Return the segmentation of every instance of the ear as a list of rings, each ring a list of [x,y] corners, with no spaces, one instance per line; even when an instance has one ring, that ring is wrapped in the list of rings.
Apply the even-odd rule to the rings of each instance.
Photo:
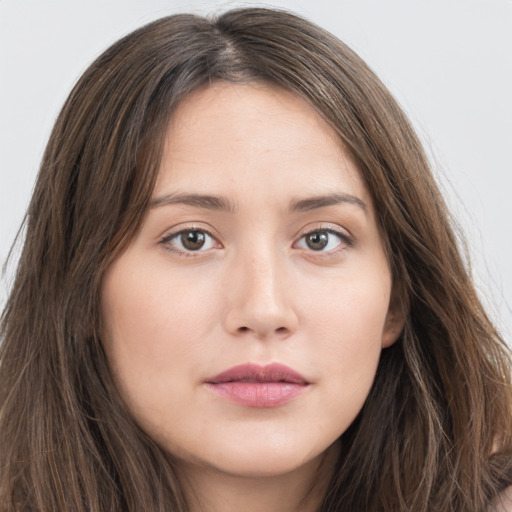
[[[388,347],[395,343],[402,331],[404,327],[406,315],[405,310],[405,306],[403,298],[403,293],[400,285],[394,285],[391,294],[389,308],[387,313],[384,327],[382,335],[382,348]]]

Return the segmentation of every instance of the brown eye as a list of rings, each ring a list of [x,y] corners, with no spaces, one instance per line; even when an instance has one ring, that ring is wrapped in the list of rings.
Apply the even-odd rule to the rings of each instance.
[[[196,251],[201,249],[205,245],[206,237],[204,231],[194,230],[183,231],[180,235],[180,240],[183,247],[187,250],[192,251]]]
[[[350,238],[342,232],[339,232],[332,229],[320,229],[313,231],[311,231],[303,235],[297,242],[295,246],[302,249],[306,249],[317,252],[330,253],[342,248],[347,247],[352,245]]]
[[[305,242],[308,248],[317,251],[324,249],[328,245],[329,241],[329,233],[325,231],[318,231],[305,235]]]
[[[165,246],[172,252],[186,254],[186,253],[203,252],[218,246],[214,237],[204,230],[198,229],[185,229],[165,237],[160,243]]]

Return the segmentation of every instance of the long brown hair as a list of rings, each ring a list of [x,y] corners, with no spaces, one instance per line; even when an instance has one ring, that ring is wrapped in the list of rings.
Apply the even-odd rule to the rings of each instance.
[[[148,206],[158,170],[165,127],[178,102],[197,87],[214,80],[245,81],[264,79],[292,91],[309,101],[334,128],[355,159],[373,199],[396,287],[400,289],[407,321],[399,341],[383,351],[374,385],[360,414],[341,438],[341,455],[320,511],[409,511],[482,512],[493,498],[512,482],[512,427],[510,361],[506,345],[489,321],[477,297],[448,214],[421,146],[406,117],[384,86],[360,58],[331,34],[287,12],[263,9],[233,10],[211,20],[191,15],[174,15],[154,22],[121,39],[97,59],[79,80],[59,115],[45,153],[26,219],[26,234],[16,278],[2,318],[0,382],[0,511],[187,511],[187,504],[171,457],[137,426],[124,407],[113,383],[101,341],[100,286],[104,271],[138,230]]]

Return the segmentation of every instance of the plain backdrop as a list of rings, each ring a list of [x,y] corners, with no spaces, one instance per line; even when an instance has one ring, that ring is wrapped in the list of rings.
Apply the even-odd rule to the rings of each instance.
[[[466,233],[472,259],[474,276],[479,292],[491,315],[510,342],[512,330],[512,155],[512,0],[275,0],[271,2],[139,0],[0,0],[0,262],[5,260],[27,207],[40,160],[54,120],[73,84],[97,55],[117,39],[141,25],[160,17],[177,12],[214,13],[238,6],[260,5],[285,8],[303,15],[332,32],[358,52],[372,67],[395,95],[411,118],[432,159],[433,167],[451,207]],[[16,251],[0,284],[0,307],[4,304],[16,261]]]

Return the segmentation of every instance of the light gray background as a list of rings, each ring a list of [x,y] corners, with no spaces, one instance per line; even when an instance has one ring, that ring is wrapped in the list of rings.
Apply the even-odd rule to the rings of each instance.
[[[92,60],[106,47],[131,30],[156,18],[180,11],[207,14],[242,5],[263,5],[287,8],[305,16],[331,31],[355,49],[373,68],[393,92],[412,119],[432,158],[434,167],[451,206],[467,234],[477,287],[491,315],[510,342],[512,330],[512,204],[510,200],[512,184],[512,0],[275,0],[267,2],[140,0],[0,0],[0,262],[5,259],[27,206],[40,159],[53,122],[70,88]],[[12,264],[0,284],[0,307],[4,304],[13,269]]]

